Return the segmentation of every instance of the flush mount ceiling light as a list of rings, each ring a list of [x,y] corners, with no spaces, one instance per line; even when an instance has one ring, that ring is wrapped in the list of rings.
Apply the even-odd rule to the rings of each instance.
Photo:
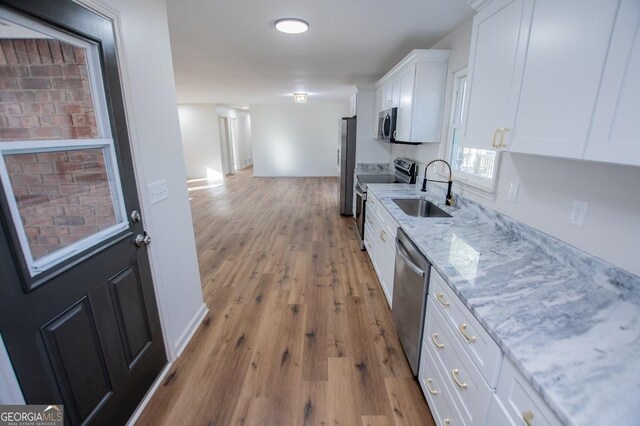
[[[294,98],[294,102],[297,103],[306,103],[308,98],[308,94],[306,93],[295,93],[293,94]]]
[[[309,28],[309,23],[301,19],[293,18],[283,18],[276,20],[275,25],[276,29],[281,32],[291,34],[298,34],[306,32]]]

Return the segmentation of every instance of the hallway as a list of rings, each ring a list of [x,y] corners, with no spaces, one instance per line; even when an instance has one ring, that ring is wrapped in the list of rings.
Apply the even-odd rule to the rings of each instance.
[[[245,424],[266,425],[432,425],[433,421],[419,386],[414,380],[392,325],[390,311],[367,255],[359,250],[352,219],[337,215],[337,178],[254,178],[250,167],[211,187],[201,183],[190,184],[190,194],[204,296],[210,311],[183,354],[174,364],[138,421],[140,425],[178,424],[211,425]]]

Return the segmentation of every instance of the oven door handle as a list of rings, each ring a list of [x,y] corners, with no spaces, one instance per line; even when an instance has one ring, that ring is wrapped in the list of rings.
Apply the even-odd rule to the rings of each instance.
[[[404,260],[409,268],[420,277],[425,277],[425,271],[419,268],[419,266],[414,263],[409,257],[403,245],[398,241],[396,241],[396,246],[398,255]]]

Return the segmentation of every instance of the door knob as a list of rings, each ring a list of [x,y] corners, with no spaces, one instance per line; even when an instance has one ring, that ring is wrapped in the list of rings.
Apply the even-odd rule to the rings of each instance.
[[[145,231],[144,235],[142,234],[138,234],[135,239],[135,244],[139,247],[145,246],[149,246],[151,243],[151,238]]]

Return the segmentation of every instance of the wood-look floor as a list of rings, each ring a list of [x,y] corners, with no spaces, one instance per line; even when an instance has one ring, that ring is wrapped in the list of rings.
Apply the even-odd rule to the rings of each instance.
[[[278,425],[433,425],[433,420],[418,384],[414,380],[392,324],[389,307],[366,253],[360,251],[355,237],[353,219],[340,216],[337,211],[337,178],[254,178],[250,168],[225,179],[224,184],[210,188],[206,182],[190,182],[190,192],[204,296],[210,311],[183,354],[175,363],[139,419],[139,425],[227,425],[231,424]]]

